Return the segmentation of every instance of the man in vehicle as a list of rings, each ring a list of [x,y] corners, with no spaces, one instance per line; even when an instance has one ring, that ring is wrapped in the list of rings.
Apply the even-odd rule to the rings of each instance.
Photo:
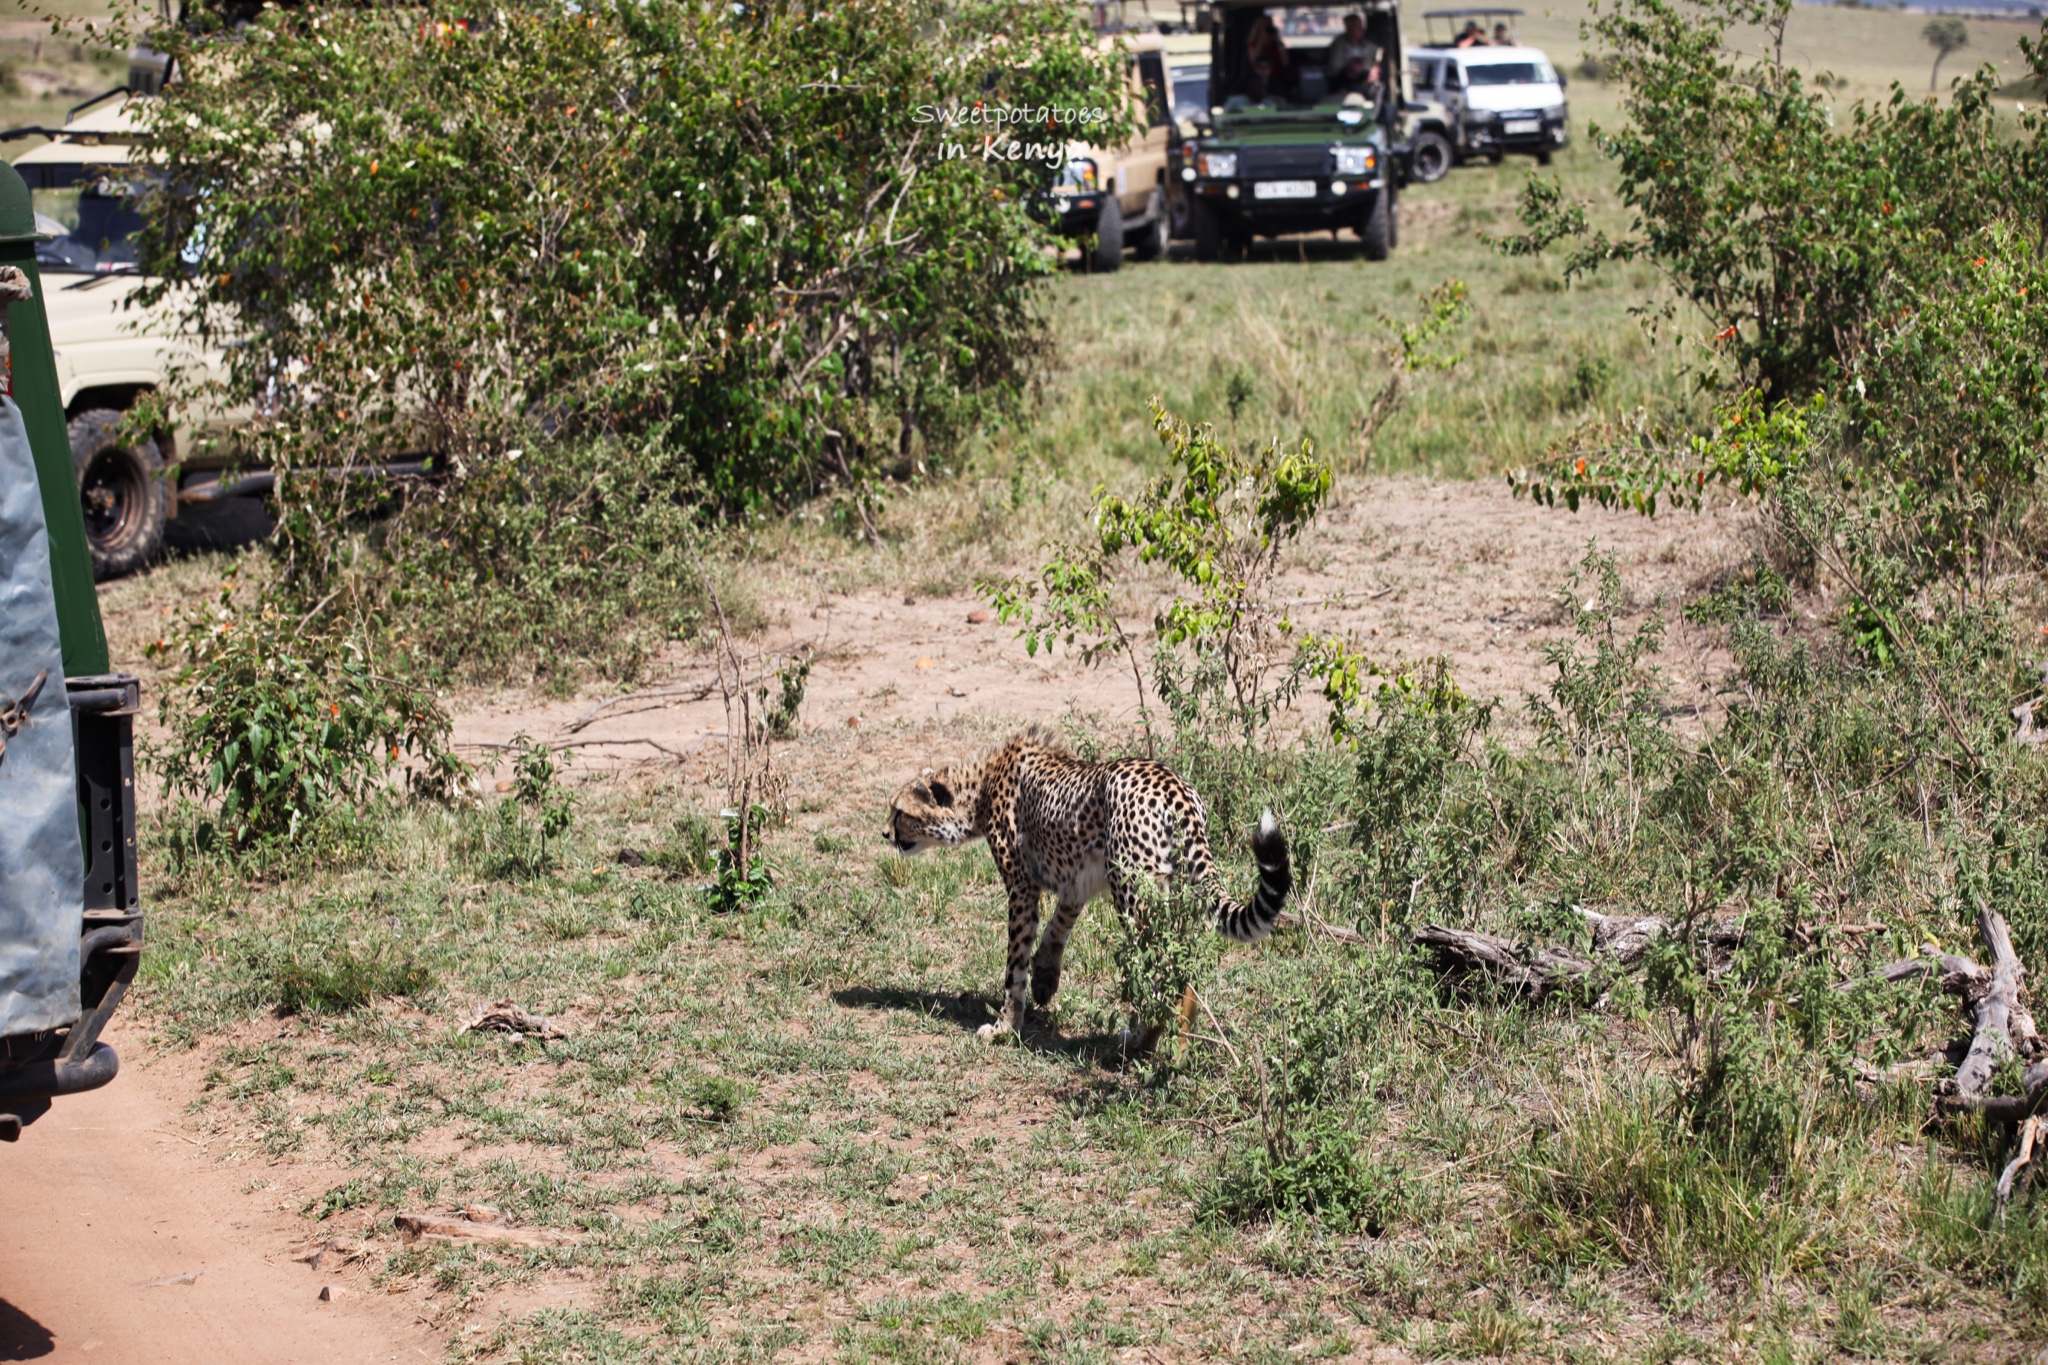
[[[1507,24],[1503,21],[1496,23],[1490,45],[1502,47],[1513,47],[1515,43]]]
[[[1488,45],[1483,31],[1476,20],[1468,20],[1464,28],[1458,35],[1453,46],[1462,49]]]
[[[1345,16],[1343,33],[1330,43],[1325,68],[1330,94],[1356,93],[1372,98],[1379,81],[1380,48],[1366,37],[1363,16],[1354,12]]]

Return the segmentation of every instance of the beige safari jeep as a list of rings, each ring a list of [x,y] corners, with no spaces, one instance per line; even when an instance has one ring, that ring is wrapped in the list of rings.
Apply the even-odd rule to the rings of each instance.
[[[122,438],[122,416],[140,399],[157,391],[174,368],[217,367],[220,357],[176,337],[169,307],[142,310],[134,298],[146,280],[138,272],[135,236],[142,224],[133,202],[150,171],[136,151],[137,127],[125,92],[76,111],[60,128],[12,130],[8,136],[41,132],[52,137],[12,162],[29,186],[39,234],[37,261],[96,577],[108,578],[145,566],[161,547],[166,522],[180,504],[267,490],[267,473],[223,482],[234,415],[199,411],[182,414],[180,426],[156,429],[143,439]]]
[[[1115,271],[1128,245],[1142,261],[1165,256],[1170,238],[1170,210],[1167,200],[1167,164],[1173,132],[1164,40],[1157,34],[1127,36],[1129,95],[1142,109],[1143,130],[1130,143],[1111,150],[1080,143],[1069,144],[1067,163],[1053,190],[1054,226],[1062,236],[1094,240],[1084,248],[1084,263],[1094,271]]]

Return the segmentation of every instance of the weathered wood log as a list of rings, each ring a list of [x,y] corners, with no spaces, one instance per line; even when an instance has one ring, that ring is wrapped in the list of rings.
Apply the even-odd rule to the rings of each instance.
[[[1545,947],[1529,950],[1511,940],[1499,936],[1429,924],[1414,932],[1413,942],[1432,949],[1441,964],[1454,970],[1485,972],[1540,999],[1561,988],[1585,984],[1597,964],[1590,958],[1571,949]]]
[[[1985,908],[1979,913],[1979,929],[1993,960],[1982,993],[1973,1004],[1977,1031],[1955,1077],[1955,1096],[1965,1100],[1981,1098],[1998,1063],[2016,1054],[2010,1029],[2024,979],[2024,969],[2013,950],[2003,917]]]
[[[1659,917],[1638,917],[1602,914],[1574,905],[1573,910],[1591,927],[1595,951],[1610,955],[1623,965],[1633,965],[1640,960],[1654,941],[1670,931],[1672,921]],[[1704,933],[1709,948],[1724,953],[1740,945],[1745,932],[1740,918],[1724,917],[1708,922]]]

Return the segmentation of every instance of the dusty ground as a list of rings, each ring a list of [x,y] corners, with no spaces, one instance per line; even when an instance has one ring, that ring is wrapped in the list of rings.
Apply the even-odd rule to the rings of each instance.
[[[93,1361],[196,1365],[261,1362],[271,1365],[374,1365],[441,1358],[440,1342],[415,1320],[409,1304],[374,1291],[361,1270],[328,1257],[317,1267],[290,1258],[309,1240],[297,1198],[280,1199],[265,1162],[214,1150],[211,1138],[189,1134],[183,1114],[199,1079],[174,1065],[144,1066],[141,1035],[131,1021],[108,1032],[125,1065],[115,1084],[61,1102],[4,1154],[6,1177],[0,1184],[0,1361]]]
[[[1703,632],[1678,620],[1675,605],[1683,591],[1740,559],[1735,512],[1650,518],[1593,510],[1574,515],[1514,499],[1503,484],[1385,478],[1354,485],[1291,552],[1281,590],[1303,625],[1348,633],[1384,665],[1445,655],[1459,684],[1473,697],[1500,699],[1503,725],[1518,726],[1523,698],[1547,687],[1542,645],[1570,632],[1559,606],[1564,586],[1591,544],[1615,554],[1631,603],[1644,611],[1663,604],[1668,630],[1660,659],[1672,703],[1709,716],[1726,663]],[[981,601],[969,597],[917,598],[895,590],[831,591],[822,569],[813,583],[794,573],[761,588],[771,626],[749,646],[758,660],[812,655],[803,724],[873,735],[964,719],[1002,726],[1078,715],[1113,726],[1136,725],[1138,697],[1128,670],[1086,667],[1067,654],[1029,656],[1011,628],[988,618]],[[569,746],[577,767],[594,771],[678,759],[723,763],[726,718],[709,653],[677,649],[644,687],[548,702],[526,693],[472,695],[459,703],[455,738],[481,756],[519,735]],[[1143,607],[1126,624],[1143,624]]]

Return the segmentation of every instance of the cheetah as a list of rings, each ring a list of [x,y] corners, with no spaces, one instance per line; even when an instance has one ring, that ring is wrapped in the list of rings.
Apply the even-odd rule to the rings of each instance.
[[[1193,788],[1164,765],[1147,759],[1086,762],[1066,752],[1048,732],[1036,726],[975,763],[925,771],[897,792],[884,836],[904,855],[985,838],[1007,890],[1010,940],[999,1020],[978,1031],[984,1041],[1022,1029],[1028,963],[1031,1002],[1043,1009],[1058,989],[1065,948],[1084,905],[1106,890],[1126,920],[1136,909],[1128,873],[1143,873],[1215,892],[1215,928],[1232,940],[1255,944],[1271,931],[1292,885],[1287,845],[1269,808],[1251,842],[1259,870],[1259,887],[1251,902],[1239,905],[1226,897],[1217,881],[1203,804]],[[1058,912],[1039,938],[1041,892],[1057,896]],[[1160,1030],[1153,1028],[1135,1036],[1139,1050],[1150,1046]]]

